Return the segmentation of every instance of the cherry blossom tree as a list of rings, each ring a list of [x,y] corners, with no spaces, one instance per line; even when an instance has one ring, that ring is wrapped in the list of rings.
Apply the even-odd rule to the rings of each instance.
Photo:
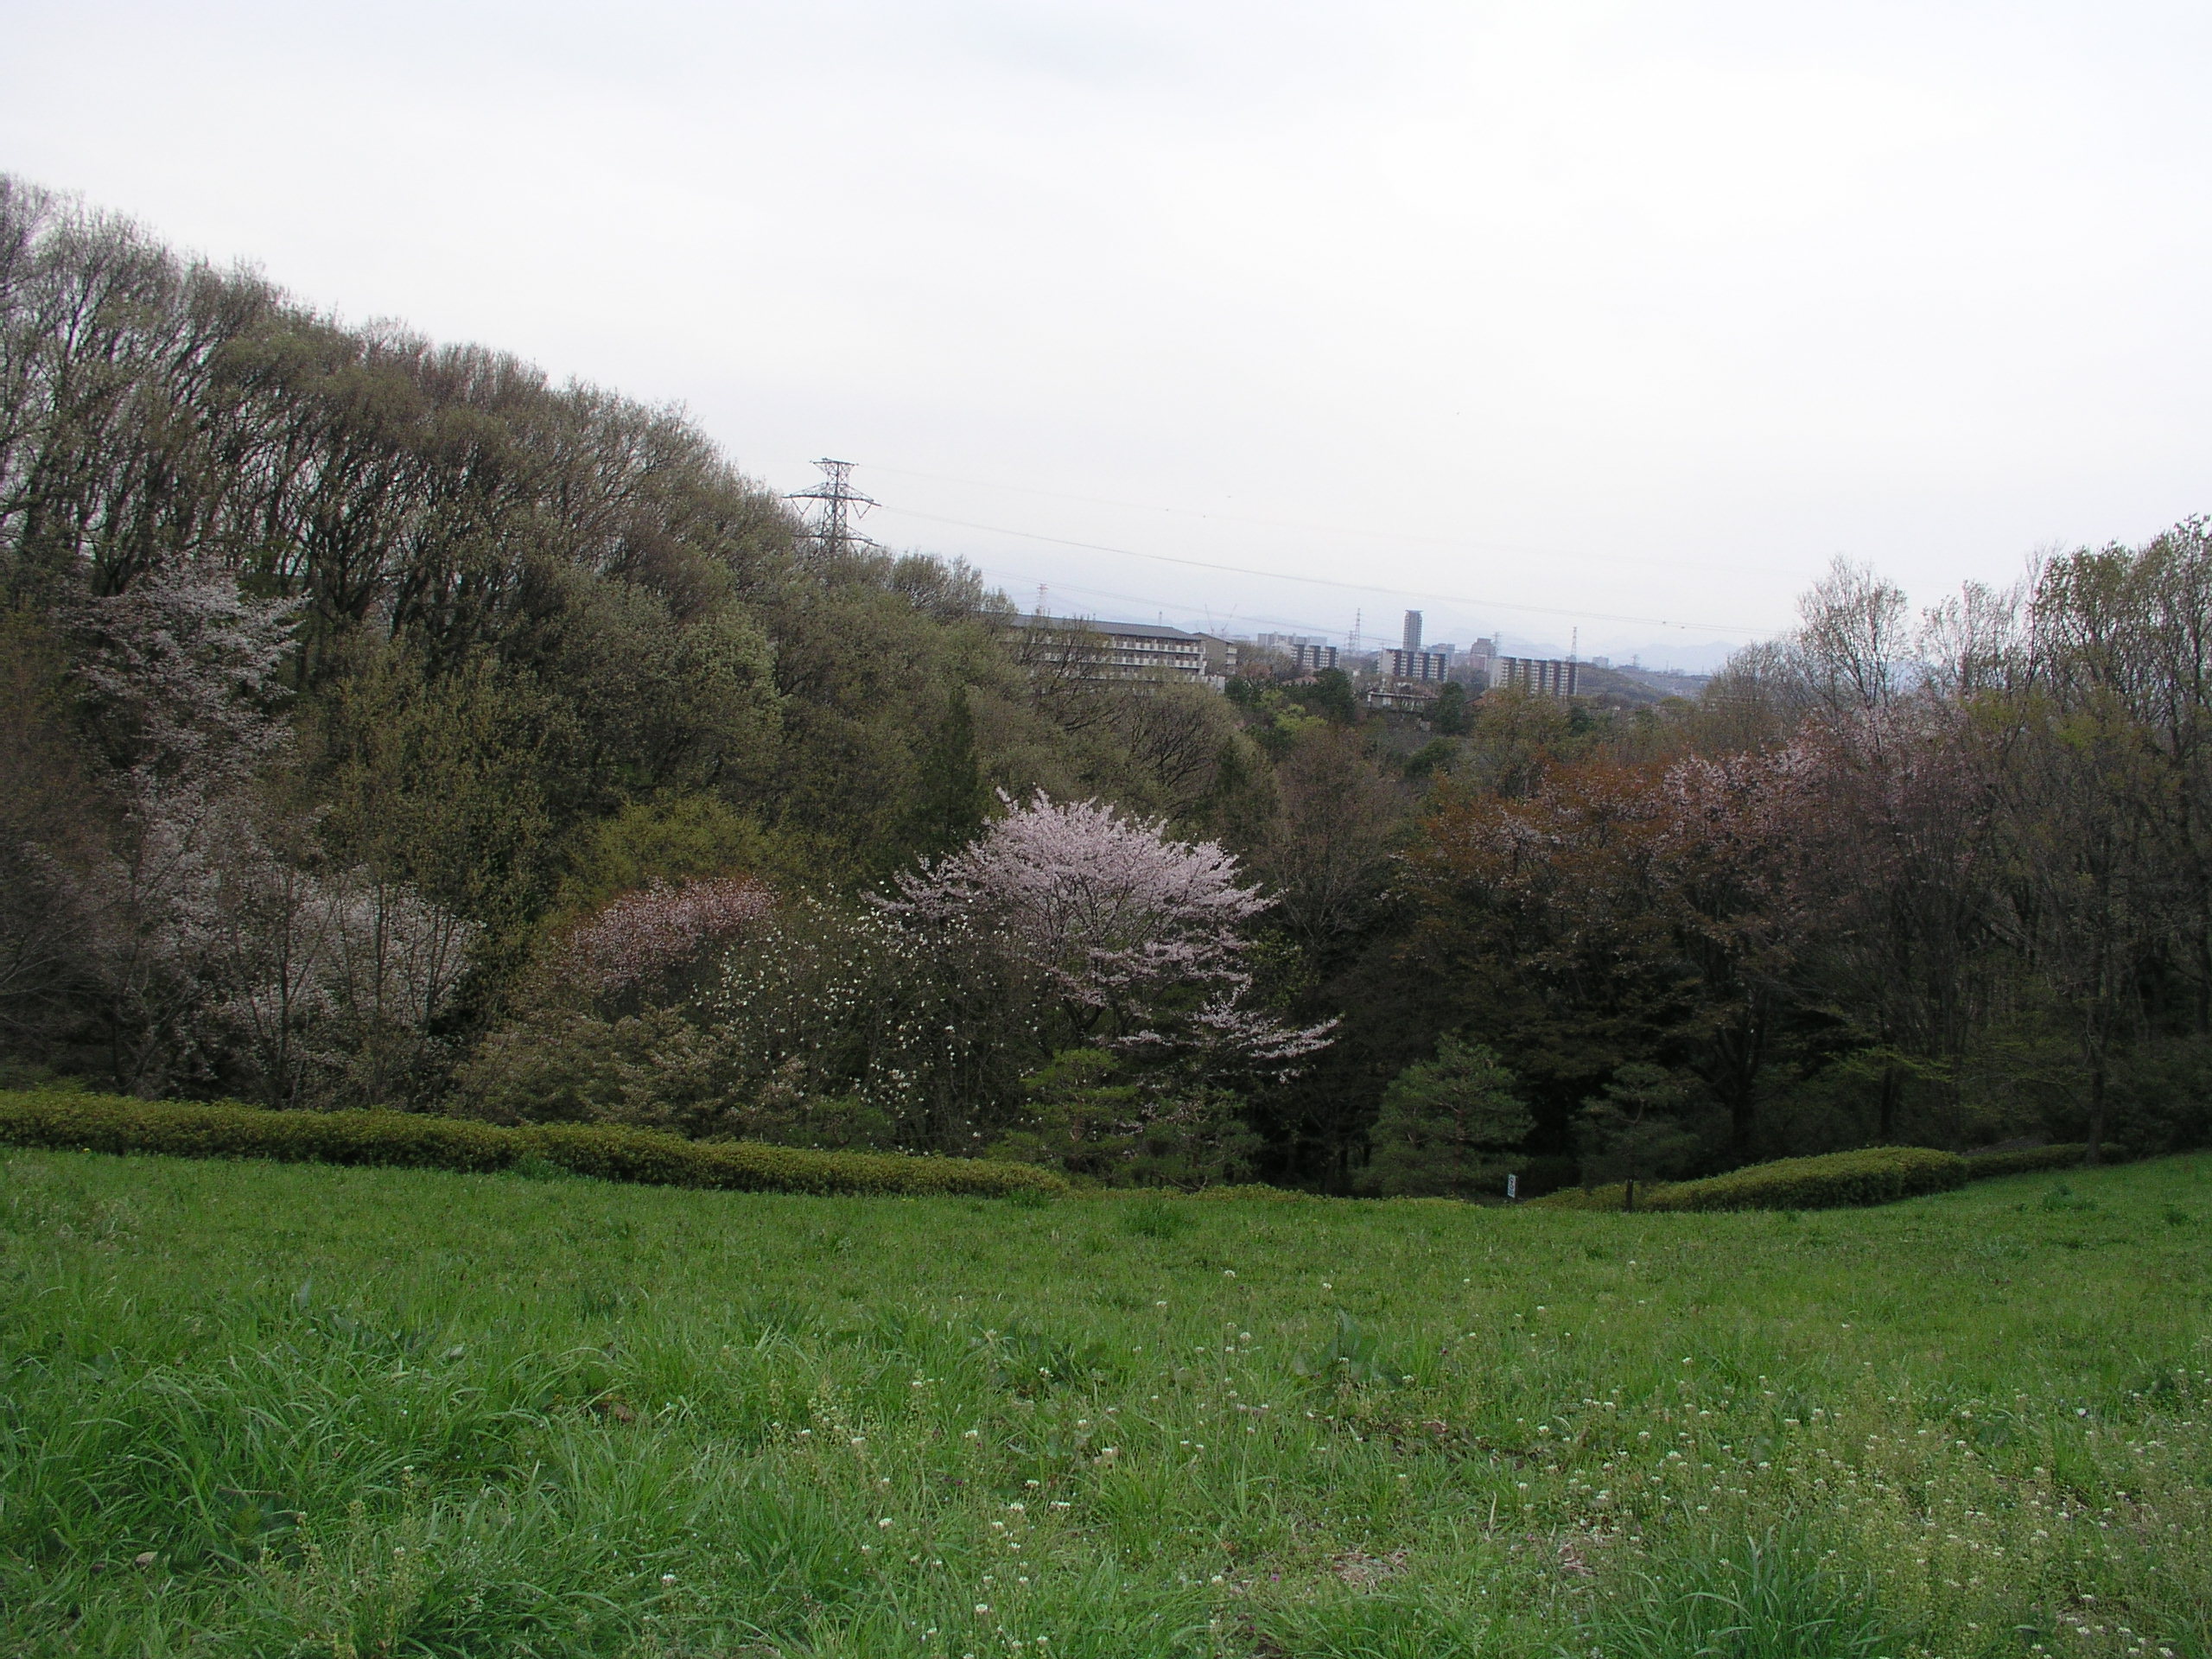
[[[392,1104],[407,1096],[436,1046],[429,1033],[460,984],[478,929],[401,884],[380,880],[367,869],[322,872],[276,856],[264,839],[248,836],[218,867],[217,913],[202,973],[206,997],[194,1025],[200,1042],[269,1104],[283,1106],[327,1105],[350,1100]]]
[[[55,607],[55,620],[76,645],[76,679],[110,766],[117,827],[106,856],[73,878],[73,908],[87,975],[98,987],[117,1084],[134,1091],[157,1092],[181,1076],[211,1071],[210,1051],[221,1046],[202,1022],[233,982],[224,962],[238,877],[269,856],[254,823],[253,781],[289,744],[278,671],[289,642],[293,607],[247,597],[225,573],[184,564],[149,574],[119,594],[81,596]]]
[[[730,943],[758,928],[773,913],[773,898],[768,889],[748,876],[737,875],[672,884],[657,881],[645,889],[618,896],[570,934],[557,956],[557,969],[574,988],[595,997],[614,996],[641,987],[695,962],[709,945]]]
[[[1216,843],[1173,841],[1161,821],[1129,817],[1101,802],[1055,802],[1040,791],[1021,804],[1001,793],[1005,811],[960,851],[896,877],[896,894],[881,901],[886,911],[950,950],[987,950],[1021,966],[1082,1039],[1129,1053],[1168,1058],[1206,1056],[1278,1071],[1327,1044],[1333,1024],[1297,1028],[1251,1005],[1248,927],[1273,901],[1240,880],[1236,860]]]
[[[292,757],[282,670],[290,647],[295,605],[252,598],[219,569],[188,565],[148,573],[119,594],[80,597],[54,607],[57,620],[77,643],[76,681],[107,761],[111,833],[101,853],[65,869],[70,959],[99,998],[117,1084],[148,1094],[184,1084],[240,1087],[277,1106],[388,1100],[408,1091],[431,1044],[429,1031],[455,991],[479,929],[369,868],[332,868],[317,843],[314,821],[279,786]]]

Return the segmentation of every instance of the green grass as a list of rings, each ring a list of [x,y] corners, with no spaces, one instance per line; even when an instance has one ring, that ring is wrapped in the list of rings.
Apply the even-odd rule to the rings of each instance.
[[[1028,1205],[949,1198],[816,1198],[621,1186],[588,1180],[14,1152],[0,1168],[0,1649],[10,1654],[930,1656],[1453,1656],[2212,1655],[2212,1157],[2005,1179],[1878,1210],[1819,1214],[1616,1215],[1444,1205],[1107,1198]]]

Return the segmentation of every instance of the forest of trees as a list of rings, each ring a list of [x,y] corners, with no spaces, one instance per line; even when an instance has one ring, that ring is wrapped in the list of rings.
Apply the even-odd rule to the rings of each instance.
[[[1738,656],[1699,698],[1630,709],[1493,691],[1414,721],[1362,712],[1340,677],[1155,686],[1093,681],[1029,650],[1016,611],[957,563],[826,546],[677,412],[546,378],[511,358],[321,315],[259,279],[178,257],[130,225],[0,178],[0,1080],[58,1077],[147,1096],[231,1096],[293,1109],[378,1105],[518,1119],[603,1118],[714,1135],[1033,1158],[1099,1179],[1190,1184],[1259,1179],[1344,1192],[1491,1192],[1500,1172],[1667,1175],[1878,1141],[1965,1147],[2051,1135],[2134,1153],[2212,1141],[2212,528],[2192,520],[2145,544],[2046,556],[2010,592],[1974,587],[1922,613],[1871,571],[1840,564],[1805,598],[1798,628]]]

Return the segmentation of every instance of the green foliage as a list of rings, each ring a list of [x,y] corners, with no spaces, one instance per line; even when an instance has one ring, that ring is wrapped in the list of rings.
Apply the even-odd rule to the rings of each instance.
[[[1464,1196],[1503,1190],[1503,1177],[1512,1161],[1502,1155],[1524,1141],[1535,1122],[1518,1096],[1515,1080],[1492,1050],[1447,1034],[1438,1041],[1436,1059],[1408,1065],[1390,1084],[1370,1135],[1371,1156],[1360,1181],[1361,1190],[1385,1196]]]
[[[1055,1166],[1073,1174],[1110,1180],[1122,1172],[1133,1146],[1142,1109],[1141,1087],[1133,1081],[1119,1080],[1121,1067],[1113,1054],[1103,1049],[1088,1047],[1061,1051],[1023,1081],[1029,1109],[1024,1120],[991,1148],[994,1158]]]
[[[588,1011],[554,1008],[488,1036],[458,1072],[449,1110],[503,1125],[555,1122],[602,1122],[672,1131],[690,1138],[735,1138],[835,1149],[893,1146],[896,1129],[886,1115],[859,1097],[822,1093],[796,1059],[763,1075],[734,1051],[728,1033],[696,1024],[679,1010],[649,1007],[637,1014],[609,1017]]]
[[[1322,1389],[1353,1389],[1399,1384],[1404,1378],[1382,1359],[1380,1339],[1371,1332],[1364,1329],[1344,1309],[1338,1308],[1330,1341],[1312,1350],[1292,1356],[1289,1368],[1293,1375]]]
[[[1191,814],[1196,828],[1243,859],[1266,844],[1278,806],[1274,779],[1265,753],[1255,737],[1240,732],[1224,740],[1216,757],[1211,784]],[[1252,682],[1231,680],[1230,685],[1249,685]]]
[[[1651,1202],[1654,1209],[1678,1211],[1750,1209],[1820,1209],[1881,1204],[1955,1189],[1966,1184],[1969,1175],[1964,1160],[1937,1149],[1891,1147],[1780,1160],[1663,1189]]]
[[[1350,678],[1341,671],[1333,668],[1319,671],[1310,684],[1294,684],[1287,689],[1288,694],[1312,715],[1346,726],[1358,721],[1359,711]]]
[[[612,1181],[755,1192],[1003,1196],[1017,1190],[1052,1192],[1065,1190],[1058,1176],[1024,1166],[975,1160],[860,1153],[833,1153],[746,1142],[701,1142],[653,1130],[606,1124],[549,1124],[512,1128],[407,1113],[365,1111],[276,1112],[232,1104],[182,1104],[63,1092],[0,1095],[0,1143],[194,1158],[260,1158],[272,1160],[490,1172],[537,1160],[579,1174]]]
[[[944,720],[920,757],[914,804],[906,825],[904,839],[913,850],[928,856],[944,853],[967,842],[983,826],[993,798],[978,764],[975,721],[965,688],[955,688],[950,695]]]
[[[1244,1100],[1225,1089],[1189,1083],[1149,1102],[1122,1178],[1137,1184],[1194,1189],[1243,1182],[1250,1177],[1262,1142],[1246,1121]]]
[[[1967,1160],[1948,1153],[1929,1148],[1888,1147],[1778,1160],[1750,1166],[1699,1180],[1663,1185],[1637,1194],[1637,1208],[1661,1211],[1700,1211],[1744,1210],[1812,1210],[1874,1205],[1958,1189],[1971,1179]],[[1616,1185],[1587,1191],[1564,1192],[1535,1202],[1559,1208],[1617,1210],[1624,1207],[1625,1187]]]
[[[1245,1182],[1210,1185],[1189,1195],[1197,1200],[1278,1203],[1308,1203],[1322,1201],[1317,1194],[1262,1183]]]
[[[408,882],[433,901],[486,929],[480,956],[501,976],[520,967],[532,926],[557,880],[557,779],[548,747],[563,717],[542,687],[488,659],[476,659],[433,680],[415,652],[362,648],[353,669],[312,710],[309,779],[324,803],[319,835],[340,865],[364,865],[387,879]]]
[[[1443,737],[1465,736],[1473,729],[1473,707],[1464,684],[1457,681],[1448,681],[1442,687],[1430,713],[1430,720],[1433,730]]]
[[[1880,1611],[1871,1574],[1847,1575],[1826,1560],[1815,1533],[1769,1534],[1761,1537],[1684,1540],[1639,1569],[1618,1574],[1604,1586],[1584,1620],[1582,1646],[1611,1659],[1868,1659],[1899,1646]]]
[[[1640,1062],[1621,1066],[1599,1096],[1586,1102],[1578,1117],[1577,1130],[1586,1180],[1621,1180],[1631,1192],[1636,1183],[1675,1173],[1698,1153],[1698,1137],[1684,1130],[1675,1115],[1690,1096],[1687,1085],[1662,1068]]]
[[[2076,1167],[2082,1165],[2088,1149],[2084,1143],[2064,1143],[2041,1147],[1970,1155],[1965,1159],[1969,1180],[1977,1180],[2024,1173]]]
[[[1459,752],[1459,744],[1447,737],[1435,737],[1403,759],[1402,768],[1404,776],[1410,780],[1427,780],[1446,770]]]
[[[1567,706],[1557,699],[1510,686],[1489,691],[1473,704],[1468,739],[1454,773],[1470,786],[1503,797],[1522,797],[1531,792],[1552,766],[1580,758],[1585,745],[1578,741]]]
[[[715,795],[682,794],[627,804],[610,817],[590,821],[573,836],[550,919],[573,918],[588,914],[622,893],[647,887],[658,881],[673,883],[736,873],[783,874],[804,862],[804,855]]]
[[[1098,1048],[1062,1050],[1026,1080],[1029,1112],[990,1151],[994,1158],[1046,1164],[1079,1176],[1114,1185],[1200,1188],[1236,1181],[1248,1175],[1260,1141],[1243,1120],[1243,1102],[1225,1090],[1185,1084],[1160,1093],[1143,1078],[1128,1074],[1116,1055]]]

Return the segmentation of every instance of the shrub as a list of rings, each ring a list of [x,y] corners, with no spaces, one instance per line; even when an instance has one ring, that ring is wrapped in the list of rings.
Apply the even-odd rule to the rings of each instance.
[[[1965,1160],[1952,1154],[1929,1148],[1887,1147],[1781,1160],[1669,1186],[1644,1200],[1654,1210],[1681,1211],[1821,1209],[1880,1204],[1961,1187],[1968,1178]]]
[[[2086,1143],[2065,1143],[1974,1154],[1965,1157],[1969,1181],[2005,1176],[2075,1167],[2082,1163],[2087,1151]]]
[[[1751,1166],[1702,1179],[1638,1190],[1638,1209],[1657,1211],[1822,1209],[1876,1205],[1962,1187],[1969,1178],[1967,1161],[1952,1154],[1929,1148],[1890,1147],[1787,1160]],[[1536,1202],[1557,1208],[1618,1210],[1624,1208],[1624,1187],[1619,1185],[1587,1191],[1567,1191]]]
[[[545,1124],[516,1128],[391,1111],[280,1112],[238,1105],[159,1103],[50,1090],[0,1094],[0,1143],[103,1152],[417,1167],[480,1172],[551,1166],[575,1174],[623,1182],[733,1190],[833,1194],[1006,1196],[1019,1190],[1052,1197],[1068,1191],[1065,1181],[1048,1171],[985,1161],[887,1154],[832,1153],[745,1142],[700,1142],[657,1130],[600,1124]]]
[[[794,1056],[765,1077],[749,1066],[729,1031],[700,1027],[673,1008],[649,1007],[613,1019],[589,1011],[550,1008],[488,1036],[459,1071],[446,1109],[454,1115],[503,1124],[585,1122],[675,1132],[691,1139],[738,1139],[823,1149],[881,1148],[897,1142],[889,1116],[861,1098],[810,1093],[804,1063]]]

